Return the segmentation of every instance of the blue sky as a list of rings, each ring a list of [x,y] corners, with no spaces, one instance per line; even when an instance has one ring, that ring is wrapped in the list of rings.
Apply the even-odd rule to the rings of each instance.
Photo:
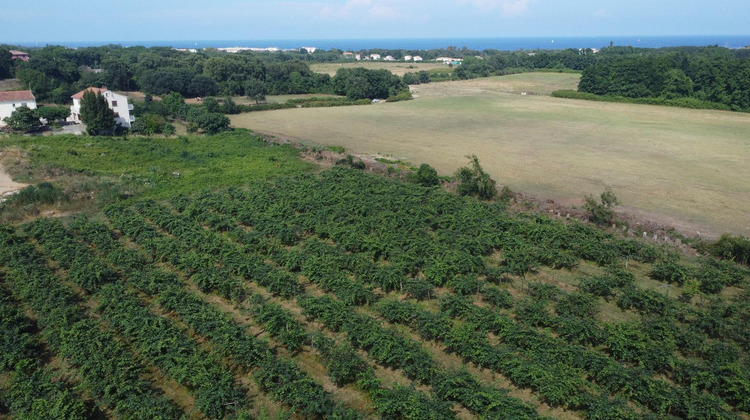
[[[0,43],[27,42],[182,40],[405,38],[577,36],[749,35],[750,31],[750,0],[647,0],[577,0],[573,1],[551,0],[255,0],[130,0],[117,2],[109,0],[78,0],[64,4],[57,0],[4,1],[1,8]]]

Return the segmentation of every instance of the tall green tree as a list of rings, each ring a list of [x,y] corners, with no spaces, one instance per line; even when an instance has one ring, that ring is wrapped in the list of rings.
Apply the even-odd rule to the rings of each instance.
[[[0,49],[0,79],[3,79],[12,77],[12,71],[13,67],[12,58],[12,54],[6,49]]]
[[[81,101],[81,120],[86,126],[89,135],[113,135],[115,126],[114,112],[109,107],[107,100],[99,93],[95,93],[91,91],[86,91]]]

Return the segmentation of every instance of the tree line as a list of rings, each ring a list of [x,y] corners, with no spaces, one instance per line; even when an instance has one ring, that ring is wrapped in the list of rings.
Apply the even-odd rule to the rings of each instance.
[[[645,98],[684,99],[721,104],[733,110],[740,111],[750,111],[750,58],[723,48],[707,48],[700,50],[653,51],[633,50],[598,62],[584,69],[578,91],[598,95],[619,96],[627,98]]]
[[[202,50],[197,53],[179,51],[166,47],[123,47],[116,45],[84,48],[73,50],[58,45],[29,50],[30,59],[26,62],[10,59],[9,46],[1,45],[0,50],[0,78],[17,77],[24,87],[33,91],[39,102],[69,103],[71,94],[91,86],[105,86],[113,90],[130,91],[139,90],[156,96],[176,92],[186,97],[229,96],[248,96],[252,98],[262,98],[266,95],[318,93],[333,93],[343,79],[350,79],[349,74],[338,77],[313,72],[307,63],[300,60],[301,54],[285,53],[283,60],[271,55],[246,52],[231,54],[216,50]],[[363,75],[368,79],[369,87],[356,92],[347,90],[342,92],[352,99],[377,98],[386,99],[388,94],[407,88],[402,81],[376,73]]]

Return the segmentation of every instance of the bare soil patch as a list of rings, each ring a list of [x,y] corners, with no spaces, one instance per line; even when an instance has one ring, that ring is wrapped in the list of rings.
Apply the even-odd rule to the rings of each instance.
[[[0,163],[0,199],[9,196],[26,187],[26,184],[18,183],[13,181],[10,175],[5,171],[4,167]],[[0,154],[0,158],[2,158],[2,154]]]

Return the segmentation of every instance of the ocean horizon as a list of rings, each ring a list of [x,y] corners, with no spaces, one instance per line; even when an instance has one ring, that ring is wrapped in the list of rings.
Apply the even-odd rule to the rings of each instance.
[[[14,43],[15,45],[29,47],[43,47],[47,45],[59,45],[72,48],[79,48],[112,44],[126,47],[137,46],[152,47],[161,46],[177,48],[223,48],[236,47],[294,49],[305,47],[313,47],[324,50],[336,49],[357,51],[371,49],[425,50],[452,47],[479,50],[493,49],[510,51],[521,50],[550,50],[590,48],[598,49],[609,45],[648,48],[691,46],[718,46],[728,48],[741,48],[750,46],[750,35],[717,35],[695,36],[605,36],[583,37],[509,37],[479,38],[396,38],[370,39],[331,39],[243,40],[162,40],[140,41],[115,41],[27,42]]]

